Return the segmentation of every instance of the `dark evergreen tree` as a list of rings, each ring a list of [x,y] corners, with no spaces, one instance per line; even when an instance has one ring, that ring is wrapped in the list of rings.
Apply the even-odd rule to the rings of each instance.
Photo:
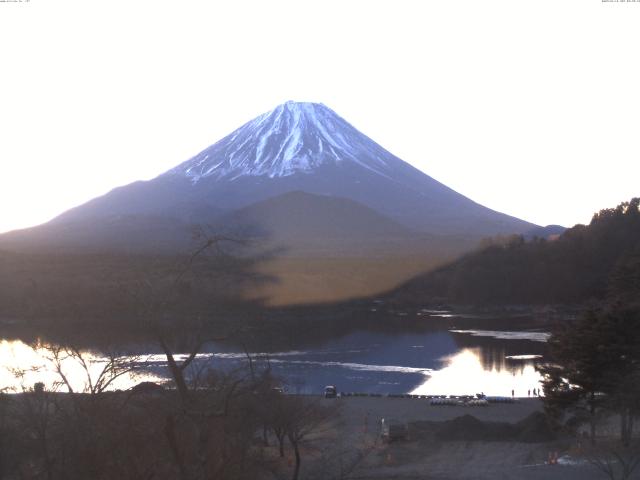
[[[628,445],[632,435],[634,418],[640,414],[640,387],[638,383],[640,376],[640,310],[616,306],[600,311],[591,310],[578,320],[561,324],[549,339],[549,362],[539,368],[544,378],[545,407],[548,413],[558,421],[589,422],[591,430],[591,441],[595,441],[597,420],[608,412],[619,414],[621,421],[621,440]]]
[[[602,400],[601,396],[605,374],[604,369],[605,360],[604,355],[606,348],[600,335],[597,312],[589,311],[580,320],[560,324],[548,340],[550,363],[539,368],[543,376],[543,389],[545,396],[545,410],[560,423],[563,419],[573,423],[589,422],[590,426],[591,440],[595,442],[597,420],[602,411]]]

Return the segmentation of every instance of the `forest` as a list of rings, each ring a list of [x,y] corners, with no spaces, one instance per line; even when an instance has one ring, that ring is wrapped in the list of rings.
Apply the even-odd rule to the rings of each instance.
[[[613,284],[623,285],[632,291],[639,291],[640,275],[640,198],[634,198],[629,201],[595,213],[589,225],[575,225],[554,240],[538,238],[527,240],[520,236],[487,240],[482,247],[441,268],[411,280],[391,293],[391,297],[398,302],[414,303],[447,302],[466,305],[569,304],[582,304],[606,299]]]

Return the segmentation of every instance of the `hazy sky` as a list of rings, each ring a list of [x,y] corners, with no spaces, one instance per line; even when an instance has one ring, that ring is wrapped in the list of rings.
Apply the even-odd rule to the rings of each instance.
[[[152,178],[202,150],[247,121],[289,99],[322,102],[394,154],[479,203],[539,224],[588,222],[593,212],[640,194],[640,3],[607,3],[597,0],[312,1],[91,1],[25,0],[21,3],[0,2],[0,231],[41,223],[71,207],[133,180]]]

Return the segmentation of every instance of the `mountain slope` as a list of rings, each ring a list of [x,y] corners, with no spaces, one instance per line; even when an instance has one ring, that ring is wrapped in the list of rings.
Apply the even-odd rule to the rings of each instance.
[[[260,265],[259,272],[276,279],[276,283],[264,285],[255,296],[267,298],[270,304],[287,304],[335,300],[374,294],[394,286],[413,275],[423,272],[454,258],[472,247],[473,243],[464,238],[432,235],[413,231],[352,200],[311,194],[304,192],[289,192],[240,209],[222,217],[212,230],[225,232],[235,237],[248,239],[250,244],[257,249],[268,252],[277,252]]]
[[[352,200],[310,194],[303,192],[290,192],[248,206],[218,217],[209,227],[210,231],[246,240],[248,244],[240,250],[243,254],[264,259],[257,264],[255,272],[277,280],[247,292],[247,296],[267,299],[270,304],[283,304],[330,301],[373,294],[393,287],[412,276],[451,260],[474,245],[467,238],[432,235],[413,231]],[[118,259],[122,254],[142,256],[149,254],[170,254],[177,251],[188,252],[195,247],[191,234],[195,226],[170,217],[156,217],[148,215],[121,215],[54,223],[0,236],[0,249],[37,253],[41,256],[53,253],[62,255],[108,253]],[[33,269],[28,272],[28,278],[39,278],[42,274]]]
[[[418,234],[369,208],[349,199],[311,194],[299,191],[293,191],[247,206],[222,217],[218,221],[219,228],[231,230],[240,229],[251,236],[257,236],[272,239],[304,241],[339,239],[361,242],[383,238],[410,239]]]
[[[68,222],[52,223],[6,233],[0,236],[0,249],[23,252],[46,253],[90,253],[105,252],[163,254],[188,251],[194,244],[192,239],[195,226],[173,217],[136,214],[112,215],[95,218],[80,219]]]
[[[435,236],[413,231],[350,199],[317,195],[296,191],[287,193],[226,213],[215,210],[206,212],[210,222],[190,223],[176,216],[159,216],[136,214],[107,216],[52,223],[0,235],[0,247],[17,251],[78,252],[100,252],[161,253],[184,252],[194,247],[193,235],[198,228],[240,239],[251,240],[253,245],[265,248],[280,248],[282,252],[289,251],[313,253],[327,252],[332,255],[343,254],[346,247],[360,255],[372,254],[372,246],[388,245],[388,254],[394,254],[394,250],[417,244]]]
[[[203,208],[234,210],[291,191],[302,191],[315,194],[348,198],[371,208],[412,229],[439,234],[460,234],[476,236],[523,232],[536,226],[486,208],[466,198],[399,159],[358,131],[333,111],[321,104],[287,102],[249,122],[189,160],[148,182],[138,182],[122,187],[63,214],[54,221],[59,222],[109,215],[138,214],[162,215],[168,210],[181,211],[176,205],[199,205]]]

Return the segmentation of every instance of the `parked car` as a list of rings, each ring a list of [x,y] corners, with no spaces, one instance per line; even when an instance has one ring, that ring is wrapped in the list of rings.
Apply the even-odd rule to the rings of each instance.
[[[337,396],[337,390],[335,386],[326,386],[324,390],[324,397],[327,398],[336,398]]]

